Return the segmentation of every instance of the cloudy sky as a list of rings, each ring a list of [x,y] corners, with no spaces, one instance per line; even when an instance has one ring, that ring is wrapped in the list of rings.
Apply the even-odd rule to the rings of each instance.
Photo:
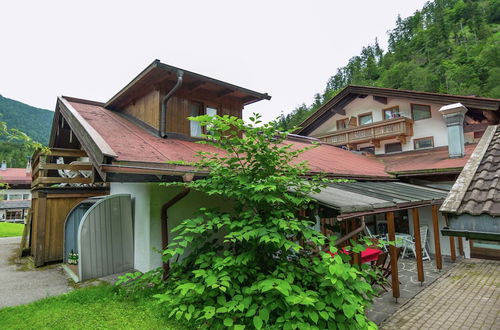
[[[314,93],[322,91],[329,77],[351,57],[358,54],[363,46],[373,42],[377,38],[385,50],[387,41],[387,31],[393,28],[397,15],[408,16],[425,4],[423,0],[275,1],[230,1],[149,1],[145,0],[129,1],[57,1],[3,1],[0,6],[0,94],[35,106],[53,110],[57,95],[67,95],[99,101],[106,101],[156,58],[166,63],[272,95],[272,101],[263,101],[247,107],[246,113],[261,112],[268,121],[283,112],[287,113],[303,102],[311,104]]]

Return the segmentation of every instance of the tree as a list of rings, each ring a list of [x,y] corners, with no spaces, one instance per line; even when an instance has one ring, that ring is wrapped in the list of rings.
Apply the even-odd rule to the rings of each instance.
[[[365,308],[374,294],[370,284],[373,273],[348,264],[349,257],[342,254],[333,256],[321,250],[325,245],[335,252],[334,240],[313,229],[316,220],[308,216],[299,216],[301,210],[311,211],[316,202],[308,195],[318,192],[327,180],[320,177],[306,177],[308,170],[307,163],[298,160],[298,156],[309,148],[298,149],[286,139],[290,131],[279,132],[275,123],[261,125],[260,115],[254,115],[248,124],[235,117],[203,116],[191,119],[210,127],[211,135],[205,136],[207,140],[198,142],[215,146],[220,152],[200,153],[196,168],[210,171],[208,177],[184,184],[188,188],[226,199],[233,206],[231,211],[206,208],[200,210],[194,217],[185,220],[173,230],[177,235],[164,252],[164,260],[177,260],[180,255],[185,256],[181,261],[172,262],[168,278],[157,297],[170,310],[169,317],[201,327],[214,328],[231,327],[235,329],[252,328],[306,329],[343,328],[375,328],[374,324],[365,318]],[[191,252],[186,256],[185,250],[188,246]],[[128,281],[133,275],[122,279]]]

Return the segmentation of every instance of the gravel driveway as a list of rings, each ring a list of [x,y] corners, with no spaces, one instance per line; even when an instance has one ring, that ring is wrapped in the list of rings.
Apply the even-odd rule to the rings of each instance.
[[[16,264],[10,264],[9,260],[13,255],[18,247],[21,239],[20,237],[15,237],[11,238],[0,238],[0,308],[8,306],[14,306],[29,303],[47,297],[61,294],[71,290],[72,288],[68,286],[68,280],[62,270],[59,266],[55,267],[36,270],[18,271]]]

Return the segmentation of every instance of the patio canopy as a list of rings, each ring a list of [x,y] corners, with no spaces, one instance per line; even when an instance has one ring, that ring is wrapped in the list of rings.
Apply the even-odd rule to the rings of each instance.
[[[321,204],[339,211],[340,215],[336,218],[340,220],[365,215],[432,205],[440,205],[447,196],[448,191],[439,189],[398,182],[385,181],[383,182],[371,181],[359,182],[331,183],[319,193],[310,195]]]

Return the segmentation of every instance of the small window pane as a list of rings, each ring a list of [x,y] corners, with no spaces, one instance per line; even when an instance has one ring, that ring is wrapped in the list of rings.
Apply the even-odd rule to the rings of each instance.
[[[401,143],[397,142],[399,143],[394,143],[386,144],[385,147],[385,152],[388,153],[400,152],[402,151],[402,147]]]
[[[337,129],[339,130],[348,128],[347,127],[347,119],[340,119],[342,120],[337,120],[336,125],[337,123]]]
[[[30,195],[28,194],[23,194],[23,199],[26,200],[30,199]]]
[[[206,110],[206,114],[210,116],[214,116],[217,115],[217,109],[215,108],[207,107]]]
[[[412,115],[414,120],[419,120],[424,119],[431,118],[431,113],[430,106],[424,105],[413,104],[411,105],[412,109]]]
[[[359,124],[362,125],[371,124],[373,122],[372,115],[373,114],[367,114],[369,115],[365,115],[359,116]]]
[[[22,194],[10,194],[8,199],[11,200],[22,200]]]
[[[390,109],[386,109],[382,112],[384,112],[384,120],[388,120],[401,117],[400,116],[399,109],[399,107],[395,107]]]
[[[195,121],[190,121],[190,132],[192,137],[201,137],[202,133],[202,129],[200,123]],[[191,103],[190,106],[190,116],[194,117],[199,116],[202,114],[202,105],[199,103]]]
[[[427,138],[418,139],[414,140],[414,145],[415,149],[422,149],[429,148],[433,148],[433,138],[431,137]]]

